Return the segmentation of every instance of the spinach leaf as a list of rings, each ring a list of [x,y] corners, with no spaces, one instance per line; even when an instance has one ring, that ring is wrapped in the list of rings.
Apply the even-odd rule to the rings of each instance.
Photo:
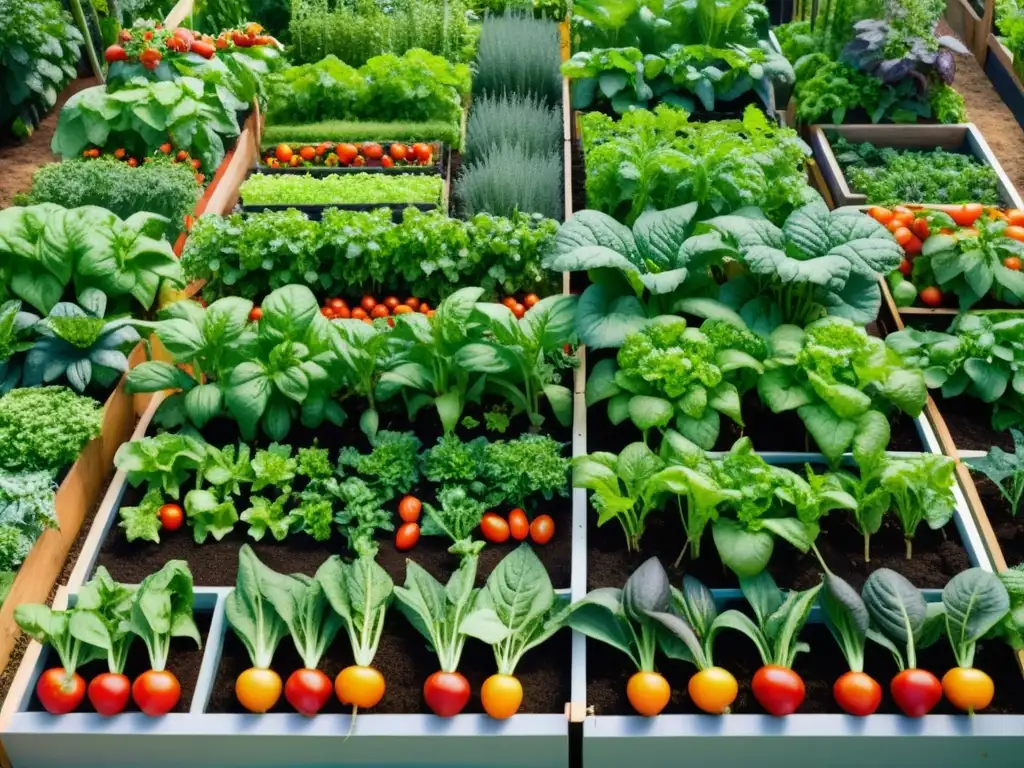
[[[171,639],[177,637],[188,638],[194,641],[198,647],[202,646],[201,638],[193,618],[194,591],[192,575],[186,563],[180,560],[171,560],[155,573],[145,578],[133,594],[129,623],[131,631],[143,640],[148,650],[152,669],[159,672],[165,670]]]
[[[320,566],[316,579],[300,574],[262,579],[263,598],[270,602],[277,614],[286,626],[305,669],[316,669],[323,655],[333,641],[343,622],[341,617],[330,607],[323,584],[320,579],[320,572],[326,566]]]
[[[943,589],[942,600],[945,610],[946,630],[958,667],[972,668],[976,643],[1001,623],[1010,611],[1010,598],[1006,588],[998,576],[978,568],[972,568],[955,575]]]
[[[333,556],[318,569],[316,576],[332,608],[344,624],[352,650],[354,663],[359,666],[367,667],[371,665],[378,647],[386,616],[394,591],[394,585],[387,573],[372,557],[361,556],[351,563],[342,562],[337,556]]]
[[[71,634],[81,642],[106,651],[109,672],[122,675],[127,659],[127,655],[136,636],[129,629],[134,589],[115,582],[104,567],[100,566],[92,580],[82,585],[78,593],[76,607],[71,615],[69,627]]]
[[[49,644],[57,653],[67,679],[70,680],[79,666],[104,656],[104,649],[85,642],[71,632],[71,622],[76,610],[53,610],[46,605],[25,603],[14,608],[14,618],[21,630],[34,640],[42,644]]]
[[[188,479],[190,473],[198,469],[206,454],[205,445],[194,438],[181,434],[162,433],[122,444],[115,455],[114,464],[120,470],[126,472],[128,481],[136,488],[145,481],[149,487],[159,487],[168,495],[177,500],[180,490],[180,485]]]
[[[270,669],[277,646],[289,630],[287,625],[268,596],[271,591],[276,589],[286,593],[290,584],[289,577],[278,574],[260,562],[248,545],[244,545],[239,551],[239,565],[236,586],[228,595],[225,602],[225,615],[233,631],[245,646],[254,667],[260,669]]]
[[[936,641],[939,635],[929,630],[929,625],[938,623],[935,618],[941,619],[941,614],[929,613],[929,607],[920,591],[901,575],[887,568],[881,568],[871,573],[863,586],[861,595],[871,617],[871,624],[866,637],[890,651],[900,670],[917,668],[916,651]]]
[[[1024,497],[1024,433],[1017,429],[1010,429],[1014,444],[1014,452],[1010,455],[997,446],[991,447],[984,458],[964,459],[971,469],[984,475],[997,487],[1009,506],[1011,514],[1015,516],[1019,510],[1021,498]]]

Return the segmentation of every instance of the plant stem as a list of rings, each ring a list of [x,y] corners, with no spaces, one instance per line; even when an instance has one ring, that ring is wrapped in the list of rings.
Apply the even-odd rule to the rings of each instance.
[[[688,538],[680,553],[676,559],[673,564],[673,568],[677,569],[679,568],[690,542]]]
[[[870,563],[870,534],[866,532],[863,534],[864,544],[864,559],[865,563]]]
[[[911,561],[912,557],[912,538],[905,538],[905,543],[906,559]]]
[[[71,4],[72,10],[75,20],[81,31],[84,39],[84,44],[91,68],[96,79],[102,84],[106,81],[94,47],[91,35],[83,10],[80,0],[71,0]]]

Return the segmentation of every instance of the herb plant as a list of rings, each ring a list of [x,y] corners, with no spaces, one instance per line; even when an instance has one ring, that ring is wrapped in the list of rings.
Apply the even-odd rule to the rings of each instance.
[[[55,471],[72,465],[86,445],[101,433],[103,410],[92,398],[80,396],[65,387],[39,387],[13,390],[0,398],[0,468],[27,471]]]
[[[1024,433],[1015,428],[1010,428],[1014,444],[1014,452],[1011,454],[994,445],[983,458],[964,459],[970,468],[988,478],[999,490],[1008,505],[1011,515],[1016,516],[1020,508],[1021,499],[1024,494]]]
[[[421,529],[422,535],[442,535],[454,542],[448,551],[461,557],[478,555],[485,545],[485,541],[473,541],[471,537],[474,530],[478,527],[486,509],[484,505],[470,497],[463,488],[449,487],[441,490],[438,494],[438,503],[436,507],[428,503],[423,505],[426,514]]]
[[[0,571],[13,571],[24,561],[38,538],[48,529],[58,527],[55,504],[56,485],[51,472],[10,472],[0,469]]]
[[[518,143],[525,152],[532,156],[539,156],[558,148],[562,142],[562,115],[556,107],[550,106],[537,96],[502,93],[496,95],[488,94],[475,98],[468,118],[466,130],[466,143],[462,155],[465,162],[473,162],[482,156],[491,146]]]
[[[405,121],[383,122],[355,120],[337,120],[325,119],[318,122],[304,122],[300,123],[278,122],[266,125],[262,136],[263,150],[271,149],[282,143],[291,144],[295,143],[314,145],[322,141],[359,143],[369,141],[375,141],[380,143],[393,141],[409,143],[438,141],[448,146],[457,147],[460,141],[460,125],[442,121]],[[301,115],[293,115],[297,119]]]
[[[563,218],[564,200],[562,191],[564,168],[560,148],[540,154],[533,153],[520,143],[493,145],[482,151],[474,160],[463,167],[454,185],[454,193],[466,217],[484,213],[503,216],[513,216],[517,211],[558,219]]]

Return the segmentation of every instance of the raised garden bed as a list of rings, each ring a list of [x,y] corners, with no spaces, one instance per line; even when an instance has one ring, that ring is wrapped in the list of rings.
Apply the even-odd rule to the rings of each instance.
[[[865,194],[851,189],[833,152],[828,135],[834,133],[853,143],[867,142],[881,148],[932,150],[939,148],[947,151],[969,155],[993,169],[998,177],[998,189],[1006,207],[1020,208],[1023,202],[978,129],[972,124],[955,125],[815,125],[810,127],[810,143],[817,163],[836,207],[866,205],[868,201]],[[906,201],[928,203],[935,201]]]
[[[314,159],[294,166],[280,162],[276,156],[279,145],[264,146],[257,167],[258,172],[266,175],[283,174],[309,174],[313,176],[324,176],[341,173],[374,173],[428,175],[445,175],[445,170],[450,161],[450,150],[439,142],[428,142],[431,151],[429,161],[425,165],[417,162],[411,144],[386,141],[376,145],[384,152],[379,158],[366,158],[364,145],[376,142],[351,141],[351,148],[357,150],[356,158],[362,158],[359,165],[355,164],[355,157],[350,163],[341,164],[337,151],[339,146],[327,141],[308,144],[292,143],[288,145],[289,151],[303,159],[300,153],[305,149],[313,149]],[[411,154],[413,161],[395,160],[395,156],[405,157]],[[335,157],[329,163],[332,153]]]

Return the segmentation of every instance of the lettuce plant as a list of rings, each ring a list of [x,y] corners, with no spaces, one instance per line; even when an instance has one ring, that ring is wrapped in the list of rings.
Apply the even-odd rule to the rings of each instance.
[[[32,332],[40,318],[32,313],[22,311],[22,301],[10,300],[0,304],[0,396],[18,385],[21,379],[25,353],[33,347]]]
[[[1016,516],[1020,508],[1020,503],[1024,493],[1024,434],[1019,429],[1011,428],[1010,432],[1013,438],[1014,450],[1012,454],[1006,452],[997,446],[992,446],[983,458],[964,459],[972,470],[985,476],[997,487],[1008,505],[1011,516]]]
[[[257,172],[245,180],[239,190],[243,205],[250,206],[273,205],[390,204],[440,203],[443,183],[439,175],[397,175],[364,173],[331,175],[322,177],[286,175],[264,175]]]
[[[627,336],[615,359],[599,360],[587,382],[587,406],[608,399],[609,420],[616,426],[628,418],[646,435],[650,429],[663,429],[673,422],[679,432],[702,448],[710,450],[719,437],[721,413],[743,427],[741,395],[754,386],[754,376],[764,371],[761,363],[767,350],[763,341],[747,330],[719,320],[708,320],[700,329],[688,328],[684,319],[663,316],[653,320],[639,331]]]
[[[58,527],[55,504],[56,490],[52,472],[46,471],[24,472],[11,472],[0,469],[0,570],[9,571],[16,569],[28,555],[37,539],[48,529]]]
[[[957,316],[947,333],[909,328],[887,336],[886,344],[905,359],[908,365],[919,366],[923,371],[929,388],[940,389],[945,399],[966,395],[993,405],[991,424],[997,432],[1024,425],[1024,373],[1019,370],[1019,361],[1024,358],[1024,319],[1011,314],[989,313],[968,313]]]
[[[89,397],[80,396],[65,387],[54,386],[15,389],[0,397],[0,467],[11,470],[38,471],[54,471],[68,467],[76,461],[83,448],[92,440],[100,435],[103,417],[103,408]]]
[[[803,329],[793,325],[780,325],[769,336],[770,351],[765,363],[765,373],[758,381],[758,391],[762,401],[775,413],[796,410],[808,431],[831,465],[837,464],[844,452],[855,445],[865,452],[884,451],[890,437],[887,410],[894,408],[916,418],[923,408],[927,395],[924,373],[911,360],[902,356],[880,339],[868,336],[864,330],[845,318],[829,317],[815,322]]]

